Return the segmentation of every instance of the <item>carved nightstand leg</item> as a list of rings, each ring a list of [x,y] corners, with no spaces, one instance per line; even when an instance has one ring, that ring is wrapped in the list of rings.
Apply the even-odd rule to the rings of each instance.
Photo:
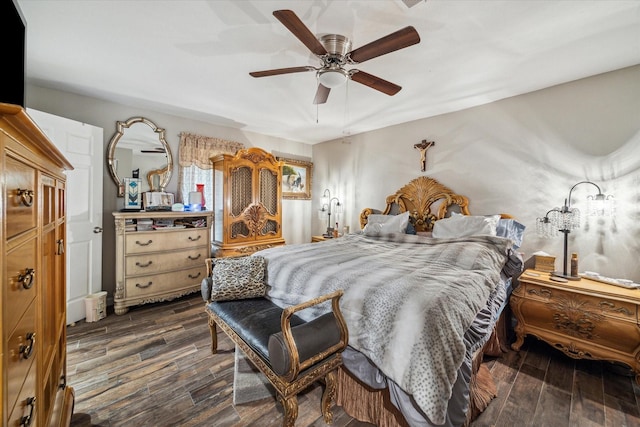
[[[516,333],[516,340],[511,346],[511,348],[515,351],[519,351],[524,342],[524,337],[526,336],[520,333]]]

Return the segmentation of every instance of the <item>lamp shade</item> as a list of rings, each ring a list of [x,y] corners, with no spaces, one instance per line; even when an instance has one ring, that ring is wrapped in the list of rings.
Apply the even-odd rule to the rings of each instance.
[[[342,85],[347,81],[348,77],[348,73],[344,70],[340,68],[336,68],[334,69],[330,69],[318,70],[317,75],[318,81],[324,86],[328,88],[334,88],[338,87]]]
[[[587,214],[591,216],[611,216],[615,211],[615,200],[612,195],[606,196],[603,194],[599,194],[595,196],[588,196],[587,201]]]

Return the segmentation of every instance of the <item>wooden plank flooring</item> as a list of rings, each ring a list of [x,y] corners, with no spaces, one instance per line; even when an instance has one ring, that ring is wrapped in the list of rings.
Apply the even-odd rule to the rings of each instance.
[[[281,426],[283,410],[273,398],[236,406],[232,404],[234,345],[223,333],[219,333],[219,354],[211,355],[209,331],[203,302],[198,293],[170,302],[134,307],[126,315],[116,316],[111,311],[106,318],[94,323],[79,322],[68,328],[68,383],[75,388],[76,398],[72,427],[150,426],[154,427],[193,426],[239,427],[244,426]],[[600,426],[623,427],[640,426],[640,388],[626,369],[604,362],[573,360],[537,340],[528,338],[520,352],[511,351],[500,358],[487,362],[496,381],[498,396],[471,426],[475,427],[504,426]],[[320,411],[321,386],[316,386],[299,396],[299,414],[297,426],[325,426]],[[334,427],[363,427],[372,425],[352,419],[340,407],[334,406]]]

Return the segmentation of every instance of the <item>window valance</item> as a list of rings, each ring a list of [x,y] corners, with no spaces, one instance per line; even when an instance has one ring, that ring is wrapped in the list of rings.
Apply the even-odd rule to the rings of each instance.
[[[245,148],[244,144],[235,141],[231,141],[213,137],[209,137],[185,132],[180,132],[179,155],[179,165],[182,167],[196,166],[201,169],[212,169],[213,165],[209,161],[210,157],[220,154],[234,154],[240,149]]]

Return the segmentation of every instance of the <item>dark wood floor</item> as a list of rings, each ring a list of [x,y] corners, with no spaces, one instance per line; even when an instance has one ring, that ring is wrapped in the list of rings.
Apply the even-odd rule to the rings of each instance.
[[[211,355],[208,324],[202,299],[196,294],[175,301],[136,307],[125,315],[117,316],[111,313],[104,319],[94,323],[80,322],[68,328],[68,380],[76,393],[73,427],[156,426],[280,426],[282,421],[282,409],[273,399],[267,399],[234,407],[232,403],[233,363],[233,343],[221,332],[219,336],[219,354]],[[640,426],[640,389],[627,370],[605,362],[573,360],[534,339],[527,339],[521,352],[509,352],[502,357],[488,362],[498,388],[498,396],[472,426],[581,426]],[[300,396],[298,426],[325,426],[319,408],[321,388],[317,386]],[[352,419],[339,407],[334,407],[334,427],[363,427],[372,425]]]

